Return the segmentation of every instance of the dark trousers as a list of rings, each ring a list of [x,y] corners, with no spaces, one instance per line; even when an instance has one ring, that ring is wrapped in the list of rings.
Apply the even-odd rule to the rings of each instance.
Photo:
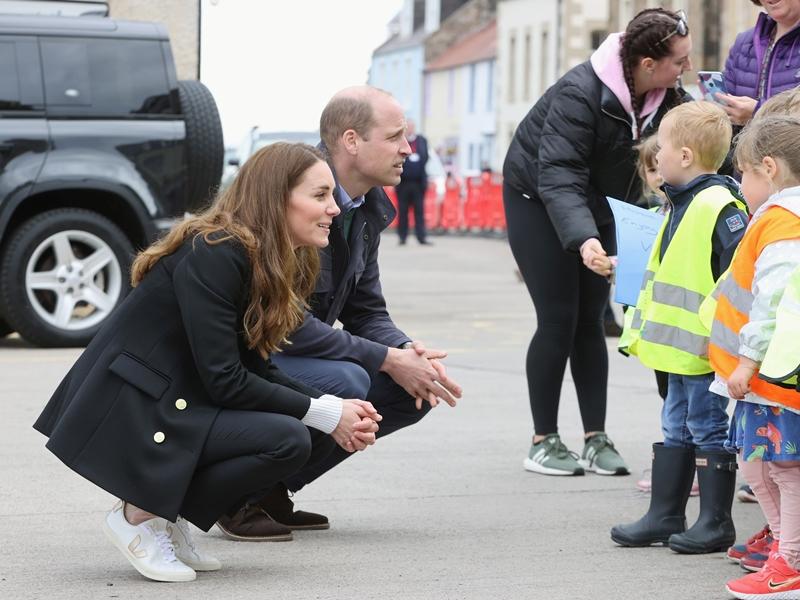
[[[197,468],[179,514],[206,532],[223,513],[235,510],[252,498],[260,498],[277,483],[298,470],[309,461],[313,449],[308,428],[295,418],[275,413],[233,410],[222,410],[215,420],[198,461]]]
[[[405,242],[408,233],[409,225],[409,206],[413,207],[415,219],[415,233],[417,240],[421,243],[425,241],[426,237],[424,207],[424,201],[427,184],[425,181],[413,180],[406,180],[397,185],[395,189],[397,194],[399,219],[398,226],[398,234],[401,242]]]
[[[578,254],[563,249],[543,204],[536,199],[529,199],[508,185],[503,186],[503,195],[510,247],[533,302],[537,318],[537,327],[527,351],[526,368],[530,403],[536,434],[543,435],[557,432],[557,417],[563,378],[568,360],[576,390],[584,431],[604,431],[607,397],[608,357],[603,326],[603,317],[609,294],[609,282],[586,268]],[[611,253],[614,246],[613,224],[598,227],[604,248]]]
[[[383,417],[376,437],[380,438],[419,421],[431,408],[425,402],[421,410],[416,409],[415,400],[386,374],[380,373],[371,380],[365,370],[356,364],[345,361],[338,361],[278,354],[272,358],[275,364],[288,375],[322,391],[346,399],[364,399],[370,401]],[[313,481],[352,455],[337,445],[330,436],[315,430],[310,430],[313,450],[311,457],[302,469],[283,480],[289,491],[297,491]]]

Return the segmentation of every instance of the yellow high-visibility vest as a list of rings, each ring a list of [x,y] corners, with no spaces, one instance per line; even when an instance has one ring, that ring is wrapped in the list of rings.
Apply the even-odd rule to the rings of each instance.
[[[692,200],[671,240],[662,261],[659,257],[662,238],[670,220],[666,219],[657,236],[650,255],[636,307],[631,314],[627,334],[620,338],[620,349],[639,358],[642,363],[651,368],[682,375],[697,375],[711,372],[708,355],[709,328],[702,323],[699,314],[700,308],[707,295],[714,289],[715,281],[711,269],[712,237],[720,212],[732,203],[744,211],[745,207],[725,186],[712,186],[698,193]]]
[[[775,385],[800,391],[798,384],[798,373],[800,373],[800,269],[796,269],[790,278],[776,312],[776,327],[765,356],[760,368],[758,377]]]

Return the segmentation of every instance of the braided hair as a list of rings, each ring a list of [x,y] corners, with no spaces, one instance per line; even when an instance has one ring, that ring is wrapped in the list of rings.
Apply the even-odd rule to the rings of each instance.
[[[663,39],[675,31],[679,18],[677,13],[661,8],[642,9],[628,24],[621,43],[620,56],[625,80],[630,93],[635,122],[637,138],[641,132],[642,122],[642,105],[635,91],[634,80],[634,69],[640,59],[647,57],[658,60],[670,55],[673,36],[666,40]]]

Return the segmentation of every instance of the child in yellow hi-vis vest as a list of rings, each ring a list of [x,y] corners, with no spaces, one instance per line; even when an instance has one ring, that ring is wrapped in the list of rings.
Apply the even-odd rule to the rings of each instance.
[[[759,572],[728,582],[727,590],[737,598],[800,598],[800,405],[800,393],[797,389],[759,378],[758,371],[768,349],[775,342],[776,312],[792,275],[800,266],[800,118],[792,116],[758,116],[737,139],[735,158],[742,175],[742,189],[753,216],[728,271],[721,279],[713,295],[716,301],[709,347],[709,358],[717,377],[711,389],[737,400],[726,447],[737,453],[740,469],[753,490],[773,532],[772,552]]]
[[[664,442],[653,445],[651,502],[648,512],[638,521],[612,527],[611,539],[622,546],[643,546],[667,542],[675,552],[702,553],[726,550],[736,539],[730,512],[735,486],[735,459],[723,447],[728,432],[727,399],[708,390],[714,376],[707,357],[709,331],[700,323],[699,307],[724,272],[745,229],[747,216],[735,180],[715,174],[728,153],[732,133],[729,118],[719,106],[709,102],[691,102],[672,109],[663,119],[658,131],[657,162],[670,208],[653,246],[643,283],[632,317],[626,351],[637,356],[644,365],[668,373],[668,388],[661,419]],[[696,523],[687,531],[685,509],[697,465],[702,510]]]
[[[661,215],[666,215],[669,209],[669,205],[664,191],[661,189],[664,183],[657,166],[656,157],[659,147],[656,133],[644,139],[635,147],[638,153],[637,173],[642,182],[643,195],[641,201],[637,205],[648,209]],[[654,370],[658,393],[662,401],[666,399],[668,386],[668,373],[655,368]],[[648,468],[636,483],[636,487],[641,491],[650,493],[652,485],[652,470]],[[699,488],[695,479],[690,492],[690,496],[695,496],[699,494]],[[625,307],[626,311],[633,311],[635,307]],[[625,341],[621,338],[620,343],[626,347]],[[630,325],[626,318],[626,328]]]

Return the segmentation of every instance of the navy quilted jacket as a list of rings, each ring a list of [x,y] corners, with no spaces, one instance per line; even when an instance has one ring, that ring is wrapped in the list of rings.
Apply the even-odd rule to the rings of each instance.
[[[765,100],[778,93],[794,87],[800,84],[800,26],[794,28],[778,40],[773,51],[767,70],[767,78],[764,97],[758,98],[759,80],[762,61],[769,44],[770,35],[776,26],[776,22],[765,13],[760,13],[755,27],[739,34],[731,48],[726,64],[724,78],[728,93],[738,96],[746,96],[757,99],[759,106]]]

